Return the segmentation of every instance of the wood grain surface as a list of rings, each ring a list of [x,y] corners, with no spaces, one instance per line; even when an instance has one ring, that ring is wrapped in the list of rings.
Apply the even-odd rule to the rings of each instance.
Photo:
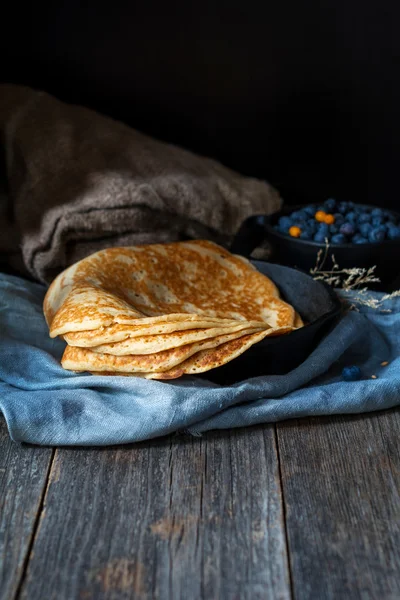
[[[29,447],[25,447],[12,442],[8,434],[4,419],[0,415],[0,600],[11,600],[16,596],[19,584],[28,558],[36,521],[45,487],[53,450],[49,449]]]
[[[240,599],[291,598],[274,426],[267,426],[239,431],[212,433],[202,438],[175,437],[118,449],[60,449],[56,454],[32,555],[22,589],[22,598],[46,600],[148,598],[166,599],[219,598]]]
[[[74,448],[53,450],[15,445],[10,441],[4,425],[0,421],[0,507],[1,600],[38,600],[143,599],[314,600],[360,599],[397,600],[400,596],[400,409],[369,415],[296,420],[281,424],[207,434],[200,438],[174,436],[128,447],[83,449]]]
[[[400,593],[400,410],[395,410],[379,414],[326,419],[309,419],[288,422],[277,426],[294,597],[298,600],[331,599],[370,599],[399,600]]]

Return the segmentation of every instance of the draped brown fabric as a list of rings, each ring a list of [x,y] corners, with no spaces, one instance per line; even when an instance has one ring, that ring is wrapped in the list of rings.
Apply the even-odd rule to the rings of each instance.
[[[123,124],[82,107],[66,104],[43,92],[15,85],[0,85],[0,136],[4,157],[7,195],[0,203],[0,249],[10,266],[43,282],[49,282],[64,268],[102,248],[202,238],[227,246],[243,220],[253,214],[270,213],[280,208],[281,200],[276,190],[265,182],[243,176],[228,169],[213,160],[197,156],[183,149],[154,140]]]

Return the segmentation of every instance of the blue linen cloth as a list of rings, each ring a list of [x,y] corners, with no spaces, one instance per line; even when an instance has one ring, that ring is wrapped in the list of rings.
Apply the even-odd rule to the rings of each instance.
[[[44,445],[104,445],[128,443],[160,436],[175,431],[186,430],[195,435],[208,430],[237,427],[314,415],[326,415],[342,413],[357,413],[386,409],[400,404],[400,297],[385,302],[385,311],[364,308],[359,312],[351,311],[343,315],[335,327],[302,364],[288,374],[258,377],[225,387],[200,378],[190,377],[166,383],[133,378],[79,375],[63,370],[59,363],[65,342],[50,339],[42,311],[45,287],[12,276],[0,274],[0,407],[13,440]],[[344,382],[341,377],[342,367],[357,364],[363,372],[363,380],[356,382]],[[380,366],[383,361],[390,362],[387,366]]]

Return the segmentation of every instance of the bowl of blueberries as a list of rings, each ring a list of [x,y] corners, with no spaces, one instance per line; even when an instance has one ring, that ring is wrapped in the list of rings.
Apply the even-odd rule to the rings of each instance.
[[[318,251],[327,249],[324,270],[329,270],[333,267],[332,254],[340,269],[353,268],[368,268],[375,266],[375,274],[382,283],[374,287],[386,287],[400,276],[400,213],[373,206],[340,201],[331,198],[320,204],[312,204],[296,206],[286,206],[280,211],[271,215],[262,215],[251,217],[244,222],[238,232],[231,247],[232,251],[249,257],[253,250],[267,240],[270,251],[270,261],[298,268],[308,272],[316,266]]]

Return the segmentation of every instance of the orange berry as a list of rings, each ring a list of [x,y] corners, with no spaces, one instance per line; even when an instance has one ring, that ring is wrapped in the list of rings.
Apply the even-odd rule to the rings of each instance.
[[[326,214],[324,221],[325,223],[329,225],[334,223],[335,222],[335,218],[334,215],[330,214]]]
[[[301,233],[301,229],[299,227],[295,226],[291,226],[289,230],[289,234],[293,237],[300,237]]]
[[[315,219],[320,222],[325,222],[325,219],[326,215],[325,211],[317,211],[315,214]]]

